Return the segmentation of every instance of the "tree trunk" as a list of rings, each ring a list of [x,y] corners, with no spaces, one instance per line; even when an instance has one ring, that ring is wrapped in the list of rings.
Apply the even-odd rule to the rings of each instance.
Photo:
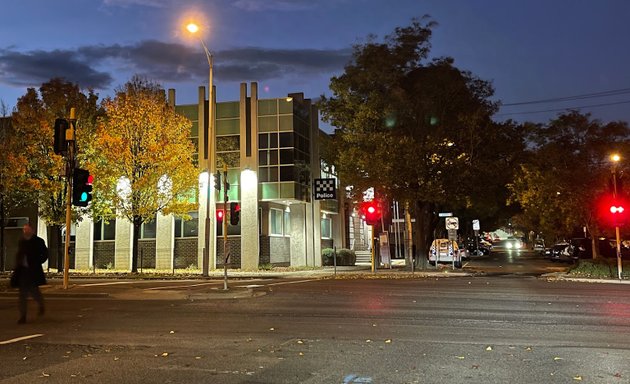
[[[416,266],[421,269],[426,269],[429,249],[433,238],[433,233],[438,222],[438,219],[434,211],[435,206],[431,203],[419,201],[414,201],[414,216],[416,220],[414,243],[416,246]]]
[[[57,267],[57,272],[63,272],[63,266],[65,254],[64,243],[62,240],[63,236],[62,232],[63,228],[61,225],[54,225],[47,227],[48,242],[49,246],[48,247],[50,252],[49,257],[48,266],[49,270],[51,266]]]
[[[414,249],[413,244],[413,229],[411,220],[410,205],[409,201],[405,201],[405,228],[406,234],[405,238],[406,242],[405,246],[406,262],[406,266],[411,266],[415,261],[413,251]]]
[[[139,251],[138,246],[139,240],[140,230],[142,223],[142,218],[136,215],[133,219],[133,229],[132,252],[132,260],[131,273],[138,273],[138,257]]]

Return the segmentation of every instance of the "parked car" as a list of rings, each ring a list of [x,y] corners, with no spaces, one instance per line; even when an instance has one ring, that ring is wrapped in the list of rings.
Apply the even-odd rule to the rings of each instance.
[[[545,244],[544,240],[540,239],[536,239],[538,240],[534,240],[533,249],[535,251],[540,252],[544,252],[545,248]]]
[[[447,239],[436,239],[431,243],[430,251],[428,257],[430,264],[443,263],[454,263],[455,268],[461,268],[462,264],[461,256],[459,251],[459,247],[456,241]]]
[[[476,256],[488,255],[491,252],[492,244],[482,239],[477,240],[469,238],[466,242],[466,247],[469,253],[469,255]]]
[[[568,242],[564,241],[559,243],[554,244],[550,251],[550,260],[555,262],[556,261],[567,261],[572,262],[574,261],[573,256],[573,246]]]
[[[573,238],[570,242],[572,246],[573,256],[573,260],[576,261],[579,259],[592,259],[592,240],[588,238]]]

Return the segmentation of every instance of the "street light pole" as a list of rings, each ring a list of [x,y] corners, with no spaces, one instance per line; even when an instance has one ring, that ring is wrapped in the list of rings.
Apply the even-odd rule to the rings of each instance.
[[[615,224],[616,244],[616,250],[618,273],[618,279],[621,280],[622,278],[622,264],[620,238],[620,233],[619,224],[616,220]],[[612,175],[613,179],[613,197],[616,201],[618,194],[617,187],[616,168],[618,163],[620,159],[620,156],[615,154],[611,156],[613,163]]]
[[[213,77],[213,56],[200,36],[199,40],[203,48],[209,65],[208,88],[208,120],[207,143],[207,162],[206,166],[208,174],[206,201],[205,238],[202,266],[202,274],[205,278],[209,276],[211,253],[214,254],[216,239],[214,235],[213,218],[215,211],[215,194],[211,192],[213,186],[212,177],[216,171],[214,140],[214,100]],[[192,34],[199,33],[199,26],[194,23],[189,23],[185,28]],[[212,251],[210,247],[212,241]]]

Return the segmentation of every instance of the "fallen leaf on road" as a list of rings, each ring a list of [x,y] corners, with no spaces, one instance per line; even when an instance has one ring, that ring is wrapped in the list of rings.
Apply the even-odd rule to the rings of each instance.
[[[582,381],[582,377],[580,376],[576,376],[572,378],[574,379],[572,380],[581,381]]]
[[[615,373],[613,376],[617,378],[621,378],[623,376],[619,373]]]
[[[458,359],[462,360],[466,358],[463,356],[457,356],[457,360]]]
[[[393,341],[391,339],[387,339],[386,341],[385,339],[385,343],[390,343]]]
[[[194,358],[198,360],[202,358],[200,356],[196,356],[196,357]]]
[[[161,354],[162,357],[166,357],[170,354],[166,352],[165,352]]]
[[[268,330],[273,331],[275,330],[275,329],[273,327]]]
[[[554,361],[563,360],[563,358],[559,357],[554,357]]]
[[[533,349],[530,347],[525,348],[526,351],[530,351]]]
[[[472,365],[471,368],[474,369],[478,369],[479,367],[479,365]]]
[[[114,361],[118,361],[120,359],[118,357],[114,357]]]
[[[26,360],[28,358],[25,356],[24,355],[23,360]]]
[[[168,333],[173,334],[176,332],[172,330]]]
[[[299,351],[299,356],[304,356],[304,353],[300,352]]]
[[[369,338],[368,340],[367,338],[366,343],[371,343],[372,342]]]
[[[299,344],[303,344],[303,341],[302,340],[298,340],[297,343]]]
[[[493,350],[491,346],[487,346],[485,350],[488,351],[492,351]]]
[[[43,372],[42,373],[42,377],[49,377],[50,375],[50,374]]]

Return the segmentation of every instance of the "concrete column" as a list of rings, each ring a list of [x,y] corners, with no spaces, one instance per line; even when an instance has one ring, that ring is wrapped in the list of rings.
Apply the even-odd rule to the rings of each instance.
[[[240,158],[241,163],[240,194],[240,200],[241,212],[240,216],[241,234],[241,269],[252,270],[258,269],[259,265],[260,246],[259,241],[258,198],[258,157],[257,138],[258,134],[257,117],[258,113],[257,109],[258,95],[256,82],[251,84],[251,99],[247,99],[247,86],[243,82],[241,86],[240,103],[240,135],[241,139]],[[248,103],[250,107],[250,116],[247,115]]]
[[[117,218],[116,222],[115,251],[115,270],[122,270],[131,271],[133,232],[133,224],[125,218]]]
[[[94,228],[93,222],[91,218],[84,216],[81,221],[76,224],[75,245],[75,270],[88,270],[92,269],[93,263],[93,250]]]
[[[161,270],[170,270],[173,268],[174,256],[174,215],[162,215],[160,212],[157,216],[156,231],[156,269]]]
[[[292,204],[290,207],[290,234],[291,238],[290,243],[290,253],[291,257],[290,266],[305,266],[307,261],[306,224],[306,211],[305,204]]]

